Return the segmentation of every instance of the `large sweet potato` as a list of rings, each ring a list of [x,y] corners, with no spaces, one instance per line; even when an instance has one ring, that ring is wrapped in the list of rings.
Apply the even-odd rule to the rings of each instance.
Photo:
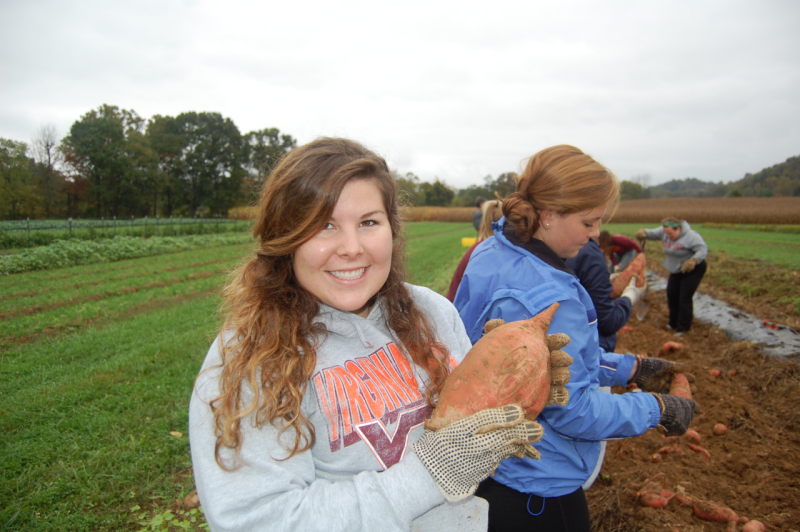
[[[531,319],[504,324],[486,333],[472,348],[446,381],[432,416],[426,423],[426,429],[437,430],[483,409],[515,403],[521,405],[529,419],[534,419],[546,404],[556,403],[564,405],[568,399],[563,385],[569,382],[569,371],[567,367],[572,361],[571,357],[559,349],[571,341],[566,334],[546,335],[552,318],[559,305],[556,303]]]
[[[619,298],[630,282],[633,275],[637,275],[637,281],[636,286],[640,288],[646,283],[646,258],[644,253],[639,253],[628,265],[625,269],[612,283],[612,287],[611,298]]]

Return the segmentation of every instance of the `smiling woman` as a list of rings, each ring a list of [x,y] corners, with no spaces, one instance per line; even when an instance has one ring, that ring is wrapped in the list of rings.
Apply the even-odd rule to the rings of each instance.
[[[267,178],[259,202],[254,232],[259,241],[256,253],[235,272],[224,292],[226,320],[205,361],[190,404],[190,439],[195,482],[211,530],[410,530],[486,530],[487,503],[470,496],[500,461],[540,435],[519,406],[487,409],[432,433],[422,427],[450,371],[472,347],[453,305],[430,289],[404,284],[404,248],[395,183],[384,160],[355,142],[342,139],[320,139],[290,152]]]
[[[343,188],[330,220],[320,232],[298,248],[293,257],[294,271],[299,284],[313,295],[321,302],[338,309],[353,312],[362,317],[367,317],[370,309],[369,302],[385,283],[390,273],[392,254],[392,231],[377,181],[368,177],[350,180]]]

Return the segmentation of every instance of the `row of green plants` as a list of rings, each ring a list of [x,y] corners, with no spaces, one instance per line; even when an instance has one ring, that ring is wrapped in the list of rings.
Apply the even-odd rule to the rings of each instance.
[[[151,218],[136,218],[138,219],[118,220],[77,219],[73,220],[32,220],[0,222],[0,249],[8,250],[29,248],[51,244],[59,240],[96,240],[124,236],[147,238],[155,236],[177,236],[211,234],[227,232],[246,232],[250,225],[250,221],[222,218]]]
[[[93,241],[89,240],[60,240],[48,245],[25,250],[19,253],[0,257],[0,276],[36,270],[59,268],[77,265],[116,261],[131,258],[157,255],[190,249],[246,242],[252,240],[247,233],[238,232],[203,235],[195,235],[176,237],[164,237],[156,236],[146,239],[131,237],[117,237]]]
[[[184,262],[181,266],[170,262],[152,261],[145,258],[112,263],[121,267],[134,263],[136,268],[122,268],[115,276],[113,270],[106,271],[99,282],[92,273],[93,266],[83,266],[59,270],[68,274],[60,283],[49,280],[50,287],[45,288],[41,280],[35,278],[39,272],[20,275],[18,283],[2,283],[0,302],[0,349],[16,342],[26,341],[37,336],[77,331],[96,322],[109,322],[124,316],[138,313],[200,294],[216,292],[223,282],[227,273],[247,251],[247,246],[240,244],[206,249],[200,258],[194,250],[176,254]]]

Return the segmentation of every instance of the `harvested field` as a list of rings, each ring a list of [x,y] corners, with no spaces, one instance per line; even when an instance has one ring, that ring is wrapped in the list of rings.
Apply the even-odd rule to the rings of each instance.
[[[688,220],[693,223],[709,222],[743,224],[800,224],[800,197],[748,198],[666,198],[621,201],[612,221],[616,223],[658,223],[666,217],[670,216]]]
[[[679,530],[683,532],[721,532],[727,530],[727,523],[705,521],[695,517],[691,507],[681,504],[676,497],[661,509],[642,506],[636,497],[647,479],[663,472],[667,491],[677,491],[679,486],[690,496],[728,507],[741,516],[761,521],[773,530],[797,530],[800,517],[800,421],[795,409],[800,395],[800,371],[795,361],[766,356],[754,345],[747,342],[732,342],[716,327],[695,321],[691,331],[677,339],[666,330],[667,315],[665,292],[648,293],[649,312],[642,323],[632,317],[629,330],[619,334],[616,351],[656,356],[664,342],[678,340],[686,347],[662,356],[683,364],[685,371],[694,375],[693,396],[702,408],[691,426],[702,438],[698,445],[685,438],[666,438],[654,429],[639,437],[609,442],[600,477],[587,492],[593,524],[592,532]],[[717,423],[729,427],[726,434],[717,437],[712,430]],[[720,370],[720,376],[714,377],[708,372],[713,369]],[[708,452],[691,448],[690,442]]]

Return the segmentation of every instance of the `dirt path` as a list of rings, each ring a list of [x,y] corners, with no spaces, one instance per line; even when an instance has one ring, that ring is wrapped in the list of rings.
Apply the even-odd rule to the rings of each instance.
[[[692,425],[703,437],[699,445],[709,452],[708,460],[702,453],[691,450],[687,439],[667,440],[655,429],[640,437],[610,442],[600,477],[588,493],[594,531],[725,531],[728,524],[701,520],[693,515],[692,509],[674,499],[663,509],[645,508],[638,503],[637,492],[646,480],[661,472],[665,473],[667,490],[675,490],[679,485],[691,496],[729,507],[741,516],[762,521],[774,530],[800,531],[800,393],[800,370],[795,360],[767,356],[754,344],[731,341],[719,328],[696,321],[691,331],[681,337],[675,337],[667,329],[666,293],[661,291],[648,294],[649,312],[642,322],[633,317],[628,325],[631,329],[620,333],[616,351],[656,356],[665,341],[679,341],[686,347],[663,357],[681,362],[696,377],[692,387],[694,396],[703,408]],[[726,424],[730,430],[723,436],[715,436],[712,429],[716,423]],[[720,371],[719,378],[709,375],[712,368]],[[673,451],[663,454],[658,451],[668,445]]]

